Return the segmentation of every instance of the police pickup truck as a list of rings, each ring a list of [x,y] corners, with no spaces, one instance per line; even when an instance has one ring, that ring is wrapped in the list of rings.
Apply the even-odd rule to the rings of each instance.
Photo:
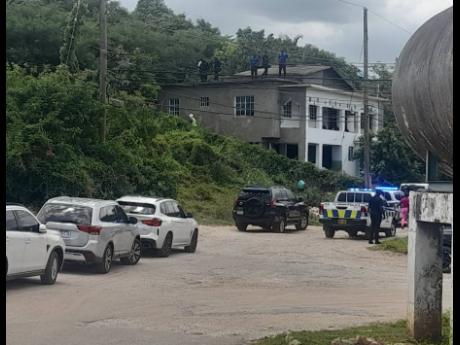
[[[368,236],[370,232],[371,223],[370,214],[368,208],[368,204],[371,197],[375,194],[375,190],[369,189],[359,189],[353,188],[346,191],[341,191],[337,193],[334,202],[325,202],[320,204],[320,223],[322,223],[324,232],[327,238],[333,238],[337,230],[342,230],[347,232],[350,237],[355,237],[359,232],[363,232]],[[396,235],[396,230],[399,217],[399,210],[389,206],[384,208],[384,213],[381,224],[380,232],[384,232],[386,237],[392,237]]]

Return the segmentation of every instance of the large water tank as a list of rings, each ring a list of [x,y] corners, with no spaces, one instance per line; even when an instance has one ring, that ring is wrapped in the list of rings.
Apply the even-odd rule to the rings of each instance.
[[[425,159],[428,150],[438,159],[441,170],[448,176],[453,176],[453,10],[451,6],[446,10],[434,16],[420,27],[407,42],[398,59],[393,78],[392,91],[393,107],[399,128],[409,144],[421,158]]]

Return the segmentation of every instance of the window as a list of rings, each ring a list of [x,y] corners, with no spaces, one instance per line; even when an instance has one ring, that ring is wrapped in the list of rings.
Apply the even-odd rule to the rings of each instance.
[[[117,221],[120,223],[129,223],[128,217],[124,211],[122,207],[118,206],[115,206],[117,213]]]
[[[309,119],[311,120],[315,120],[316,122],[317,118],[317,114],[318,106],[314,105],[309,105]]]
[[[348,132],[355,132],[355,126],[354,128],[355,120],[355,115],[354,113],[347,110],[345,112],[345,131]]]
[[[238,116],[254,116],[254,96],[239,96],[235,97],[235,114]]]
[[[283,106],[282,116],[285,117],[291,118],[292,116],[292,101],[287,101]]]
[[[187,214],[184,210],[180,205],[177,205],[178,208],[180,213],[180,217],[183,218],[187,218],[186,214],[187,216]]]
[[[6,211],[6,230],[9,231],[15,231],[19,230],[16,218],[13,212],[14,211]]]
[[[174,115],[179,115],[180,106],[180,102],[178,98],[172,98],[174,99],[169,99],[169,106],[168,110],[169,114]]]
[[[39,224],[35,218],[30,214],[29,213],[24,211],[19,210],[14,212],[16,212],[16,214],[18,223],[20,231],[34,232],[38,232],[39,228]]]
[[[209,107],[209,97],[200,97],[200,107]]]
[[[156,209],[155,205],[143,203],[129,202],[124,201],[120,201],[118,202],[126,213],[137,214],[147,215],[151,215],[155,214]]]
[[[348,159],[349,161],[353,161],[354,159],[354,147],[350,146],[348,149]]]
[[[360,203],[363,202],[363,194],[361,193],[356,193],[355,196],[355,201],[356,203]]]
[[[102,222],[108,222],[115,223],[119,220],[118,219],[116,211],[115,206],[108,206],[100,209],[99,217]]]
[[[45,224],[48,222],[58,222],[78,224],[87,225],[91,224],[92,216],[92,209],[88,207],[80,206],[57,204],[46,204],[39,213],[37,217],[41,223]]]
[[[371,194],[366,193],[364,194],[363,195],[363,202],[367,203],[369,202],[371,198]]]
[[[338,122],[339,118],[339,110],[332,108],[323,107],[323,129],[334,130],[339,130],[339,124]]]
[[[340,202],[346,202],[347,198],[347,193],[340,193],[337,198],[337,201]]]
[[[354,203],[355,201],[355,193],[347,193],[346,199],[347,197],[347,202]]]

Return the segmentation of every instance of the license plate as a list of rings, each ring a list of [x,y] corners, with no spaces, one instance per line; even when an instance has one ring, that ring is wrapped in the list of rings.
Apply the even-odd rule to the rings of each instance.
[[[346,225],[347,223],[346,219],[339,219],[338,222],[339,225]]]
[[[239,215],[244,215],[244,211],[242,210],[237,210],[236,214]]]
[[[62,231],[61,234],[62,237],[65,238],[70,238],[71,236],[71,232],[69,231]]]

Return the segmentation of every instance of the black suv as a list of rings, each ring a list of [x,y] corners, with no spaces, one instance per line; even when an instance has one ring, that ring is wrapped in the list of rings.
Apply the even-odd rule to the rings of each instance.
[[[296,198],[292,192],[288,188],[274,186],[269,188],[251,187],[245,188],[241,191],[233,209],[233,216],[236,226],[239,231],[246,231],[248,225],[254,225],[279,232],[284,232],[286,226],[290,224],[295,224],[297,230],[303,230],[307,228],[309,216],[309,210],[301,198]]]

